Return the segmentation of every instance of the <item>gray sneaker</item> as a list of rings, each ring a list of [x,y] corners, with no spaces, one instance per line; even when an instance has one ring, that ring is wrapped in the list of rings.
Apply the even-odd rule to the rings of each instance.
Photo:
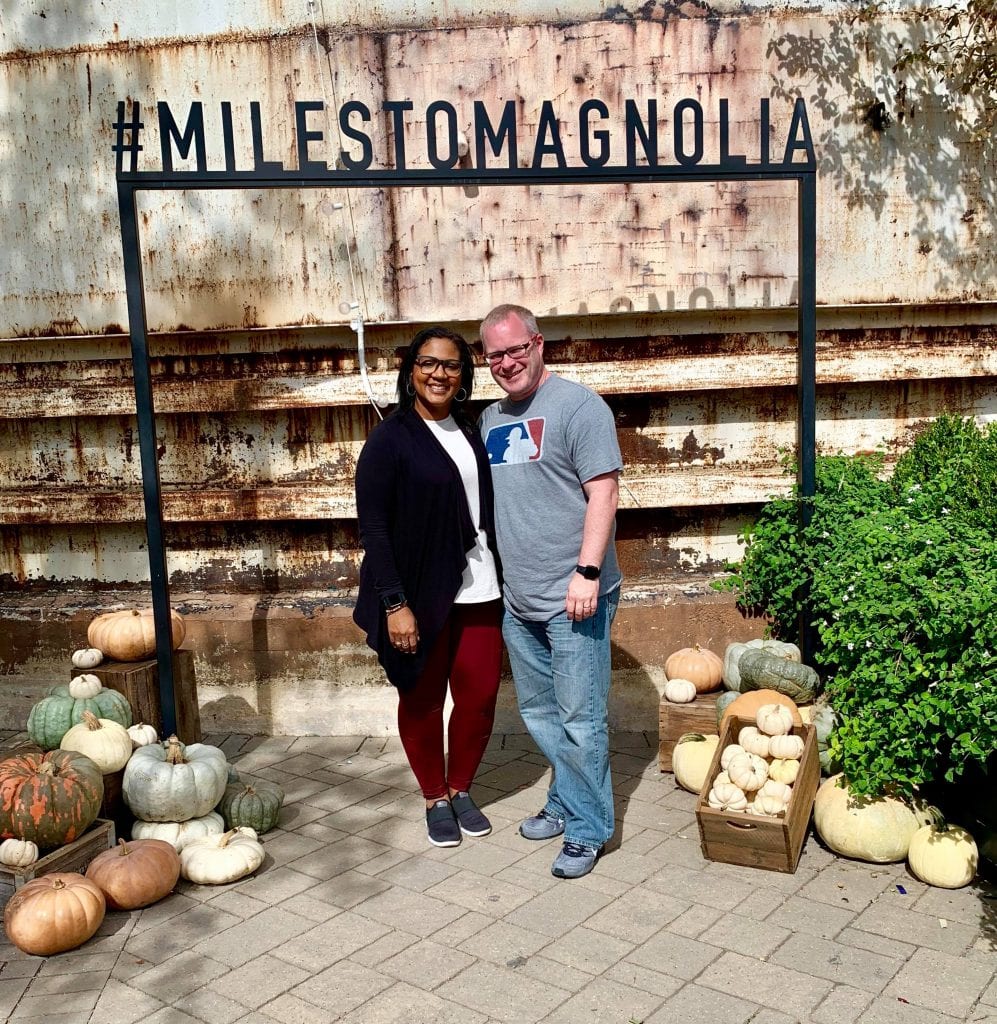
[[[563,834],[565,827],[565,819],[552,814],[545,809],[536,814],[522,821],[519,827],[519,831],[522,836],[530,840],[546,840]]]
[[[551,872],[556,877],[568,879],[582,877],[591,871],[600,853],[600,849],[570,842],[565,842],[562,847],[562,851],[553,862]]]

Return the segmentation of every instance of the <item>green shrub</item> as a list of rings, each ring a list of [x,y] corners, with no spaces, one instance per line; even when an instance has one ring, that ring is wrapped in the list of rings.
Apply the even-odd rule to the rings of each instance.
[[[819,458],[812,520],[804,531],[799,526],[799,493],[767,503],[745,539],[745,556],[725,585],[736,592],[739,605],[770,614],[775,634],[793,632],[806,592],[819,643],[814,657],[840,721],[830,748],[857,793],[877,794],[889,789],[905,794],[924,782],[955,779],[969,762],[985,763],[997,745],[997,429],[979,430],[971,420],[944,417],[928,427],[900,460],[891,480],[880,480],[881,459],[839,456]]]

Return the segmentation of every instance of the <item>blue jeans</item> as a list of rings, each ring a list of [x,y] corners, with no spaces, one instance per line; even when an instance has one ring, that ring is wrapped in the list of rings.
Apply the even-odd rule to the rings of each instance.
[[[519,707],[525,726],[555,770],[544,810],[565,820],[564,840],[600,849],[614,832],[614,810],[608,751],[608,699],[611,669],[610,630],[620,597],[618,590],[599,598],[596,614],[576,623],[563,612],[546,622],[522,621],[506,609],[503,619],[503,633],[515,681]]]

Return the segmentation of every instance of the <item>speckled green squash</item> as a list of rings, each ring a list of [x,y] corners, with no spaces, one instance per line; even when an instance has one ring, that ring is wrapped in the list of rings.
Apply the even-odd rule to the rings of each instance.
[[[78,752],[57,750],[45,754],[33,753],[12,756],[0,762],[0,839],[13,838],[34,842],[41,849],[59,846],[77,839],[97,817],[103,797],[103,778],[99,768],[90,758]]]
[[[820,688],[819,677],[813,668],[759,650],[749,649],[742,654],[738,662],[738,669],[740,676],[740,691],[744,693],[762,689],[771,689],[783,694],[798,704],[807,704],[814,700]]]
[[[724,712],[730,704],[734,702],[740,695],[737,691],[730,690],[720,694],[717,699],[716,708],[718,727],[722,719]]]
[[[80,699],[72,697],[68,685],[59,685],[52,689],[50,694],[34,705],[29,714],[27,728],[30,739],[47,751],[57,748],[68,730],[83,721],[84,711],[90,711],[95,717],[113,720],[127,729],[132,723],[132,712],[126,697],[112,689],[102,689],[93,697]]]
[[[276,825],[284,798],[284,793],[279,787],[271,783],[254,780],[248,783],[241,782],[227,786],[225,793],[218,805],[218,811],[222,814],[227,828],[246,827],[253,828],[259,835],[267,832]]]

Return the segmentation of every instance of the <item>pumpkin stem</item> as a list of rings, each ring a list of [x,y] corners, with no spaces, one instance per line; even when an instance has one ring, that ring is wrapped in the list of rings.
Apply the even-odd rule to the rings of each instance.
[[[50,761],[44,761],[38,766],[37,773],[43,775],[54,775],[56,770],[54,764]]]
[[[218,848],[225,848],[230,840],[237,834],[238,830],[237,828],[233,828],[221,836],[218,846]]]
[[[103,728],[100,723],[98,717],[88,710],[84,710],[82,717],[84,722],[90,731],[95,731]]]
[[[131,855],[131,846],[125,838],[122,837],[117,840],[119,845],[118,852],[119,856]]]
[[[64,882],[60,879],[56,878],[53,882],[53,889],[61,889],[66,887]]]
[[[166,742],[166,762],[172,764],[181,764],[186,763],[183,753],[183,746],[176,735],[171,735]]]

